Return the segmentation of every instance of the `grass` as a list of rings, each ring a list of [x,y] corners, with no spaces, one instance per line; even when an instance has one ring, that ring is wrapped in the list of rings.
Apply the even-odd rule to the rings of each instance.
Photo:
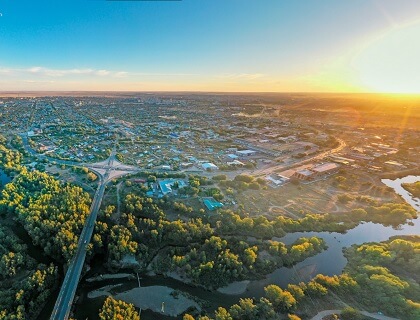
[[[248,190],[236,195],[236,199],[239,203],[244,205],[246,211],[256,215],[271,213],[272,215],[276,215],[280,214],[300,216],[306,212],[321,213],[342,212],[346,212],[356,208],[362,207],[367,204],[356,200],[350,201],[346,203],[341,203],[338,199],[339,194],[347,194],[354,198],[360,195],[367,196],[378,202],[388,202],[395,201],[399,202],[400,200],[394,193],[390,192],[386,186],[381,183],[379,179],[375,179],[365,172],[353,170],[355,171],[345,171],[335,175],[328,177],[324,180],[315,181],[308,184],[301,183],[295,184],[290,183],[278,188],[267,188],[267,190]],[[337,182],[337,176],[341,176],[345,178],[344,182]]]

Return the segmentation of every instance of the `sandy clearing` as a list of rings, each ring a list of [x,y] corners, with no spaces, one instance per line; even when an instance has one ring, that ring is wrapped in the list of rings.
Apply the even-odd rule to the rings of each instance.
[[[132,304],[142,309],[149,309],[155,312],[171,316],[176,316],[181,314],[191,307],[194,307],[201,311],[201,309],[198,303],[180,294],[175,298],[172,294],[176,291],[171,288],[162,286],[151,286],[149,287],[145,287],[135,288],[128,291],[116,294],[114,298],[119,299]],[[164,302],[164,312],[162,312],[162,305]]]
[[[124,273],[121,273],[117,274],[105,274],[93,277],[86,279],[87,282],[92,282],[105,280],[110,279],[117,279],[128,278],[132,278],[135,276],[132,274]]]
[[[217,291],[224,294],[233,295],[238,295],[243,293],[246,291],[247,287],[250,282],[249,280],[245,280],[243,281],[233,282],[227,286],[217,289]]]

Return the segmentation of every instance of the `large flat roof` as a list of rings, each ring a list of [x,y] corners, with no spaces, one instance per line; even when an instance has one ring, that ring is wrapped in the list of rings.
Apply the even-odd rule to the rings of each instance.
[[[311,170],[319,173],[336,169],[340,166],[339,165],[335,163],[325,163],[312,168]]]
[[[302,175],[309,176],[313,175],[315,173],[307,169],[303,169],[305,170],[301,170],[297,171],[297,173]]]

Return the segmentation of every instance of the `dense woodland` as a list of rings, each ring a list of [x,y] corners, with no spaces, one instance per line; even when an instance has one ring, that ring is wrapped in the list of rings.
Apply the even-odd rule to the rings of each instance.
[[[4,215],[13,215],[24,227],[32,239],[34,244],[43,247],[46,253],[57,260],[68,262],[74,254],[77,247],[78,237],[83,227],[85,219],[89,213],[89,207],[91,200],[88,194],[79,187],[61,183],[48,174],[35,171],[30,172],[23,168],[15,179],[10,183],[6,185],[2,192],[2,198],[0,201],[0,212]]]
[[[0,319],[9,320],[22,320],[35,318],[50,295],[51,291],[56,288],[58,279],[57,268],[52,264],[48,266],[40,263],[28,255],[27,248],[7,227],[0,226],[0,289],[1,293],[0,298]]]
[[[61,183],[48,174],[37,171],[29,171],[20,164],[22,157],[20,152],[8,149],[4,145],[0,145],[0,167],[15,178],[5,186],[1,193],[0,206],[0,217],[8,221],[15,221],[25,229],[35,245],[43,249],[57,264],[47,266],[36,261],[28,255],[26,247],[13,233],[8,227],[0,227],[0,277],[1,283],[0,310],[0,319],[32,319],[36,317],[49,297],[51,293],[59,284],[57,265],[66,263],[70,260],[76,249],[79,235],[82,229],[85,218],[89,212],[90,196],[79,187]]]

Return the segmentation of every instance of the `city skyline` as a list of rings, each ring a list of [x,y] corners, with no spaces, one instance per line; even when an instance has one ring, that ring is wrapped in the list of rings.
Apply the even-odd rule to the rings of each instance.
[[[46,1],[33,3],[28,1],[4,1],[0,7],[0,91],[193,91],[248,92],[357,92],[420,93],[420,45],[416,41],[420,34],[420,4],[416,1],[353,1],[349,2],[325,1],[312,2],[302,1],[285,2],[281,1],[198,1],[155,1],[86,1],[66,2],[52,5]]]

